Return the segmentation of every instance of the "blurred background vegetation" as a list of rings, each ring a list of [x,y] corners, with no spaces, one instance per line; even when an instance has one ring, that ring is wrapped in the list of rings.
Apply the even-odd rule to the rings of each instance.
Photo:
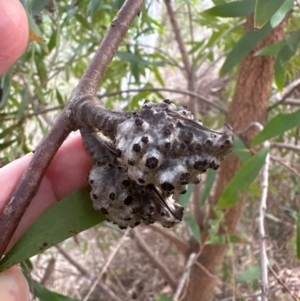
[[[251,25],[256,1],[246,0],[234,2],[222,0],[209,1],[191,0],[147,0],[144,8],[134,22],[107,72],[99,90],[99,97],[106,108],[120,110],[137,110],[145,99],[156,102],[168,98],[180,105],[186,105],[208,128],[219,129],[225,121],[244,119],[251,107],[246,107],[244,113],[234,109],[232,105],[238,92],[249,88],[242,79],[246,74],[239,73],[239,65],[248,60],[249,75],[257,67],[256,60],[269,61],[269,78],[260,78],[259,68],[257,80],[244,97],[265,86],[267,99],[254,97],[253,101],[267,104],[256,120],[266,125],[270,120],[269,131],[261,141],[271,138],[268,196],[268,205],[265,223],[267,235],[267,252],[272,270],[269,281],[270,300],[299,300],[300,272],[297,260],[297,213],[299,205],[299,136],[300,114],[297,110],[300,105],[300,80],[299,65],[300,25],[299,2],[286,0],[273,13],[271,4],[268,9],[272,18],[261,30],[255,31]],[[244,200],[234,216],[237,222],[227,233],[226,212],[216,205],[215,190],[222,175],[213,170],[203,176],[199,188],[189,187],[188,193],[178,201],[186,207],[184,222],[170,230],[156,225],[123,231],[105,222],[37,255],[23,264],[28,274],[34,300],[205,300],[260,300],[260,265],[259,237],[257,223],[261,194],[261,176],[257,174],[255,181],[238,183],[247,187]],[[0,80],[0,162],[2,166],[33,150],[47,132],[67,101],[73,88],[81,77],[124,0],[22,0],[29,17],[31,40],[26,51],[18,61]],[[235,154],[244,162],[249,154],[242,141],[249,147],[242,125],[234,125],[241,139],[237,138]],[[196,260],[195,266],[203,272],[200,278],[188,268],[192,254],[201,254],[207,245],[212,246],[209,259]],[[274,43],[256,45],[266,37],[272,36],[272,27],[282,28]],[[226,246],[215,261],[213,251],[221,245]],[[183,275],[189,275],[184,288],[178,288]],[[251,105],[251,99],[245,100],[246,106]],[[203,286],[208,288],[209,292],[203,293]],[[283,288],[282,280],[289,290]],[[91,288],[98,276],[97,284]],[[232,207],[225,201],[225,207]]]

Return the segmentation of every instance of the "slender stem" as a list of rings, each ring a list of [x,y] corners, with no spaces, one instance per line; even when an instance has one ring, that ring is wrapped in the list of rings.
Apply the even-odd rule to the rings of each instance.
[[[199,100],[199,101],[204,103],[211,107],[213,107],[217,109],[221,112],[225,114],[228,113],[226,109],[216,104],[211,100],[205,96],[191,91],[177,89],[165,88],[142,88],[140,89],[130,89],[117,91],[109,93],[101,94],[97,94],[98,99],[99,98],[108,97],[118,95],[125,93],[144,92],[144,91],[157,92],[163,91],[173,93],[185,95],[194,97],[194,98]]]
[[[273,105],[268,108],[267,111],[269,111],[273,109],[279,105],[285,102],[285,101],[300,85],[300,78],[297,79],[291,83],[286,87],[284,89],[283,93],[277,94],[278,101]]]
[[[72,124],[68,119],[67,110],[68,106],[76,100],[80,99],[79,95],[93,93],[95,94],[102,79],[104,74],[135,16],[140,12],[145,0],[127,0],[124,3],[99,47],[91,63],[77,86],[74,90],[68,104],[54,124],[45,138],[37,148],[33,157],[19,184],[13,193],[3,211],[0,215],[0,227],[1,231],[0,240],[0,258],[1,258],[23,215],[37,191],[46,170],[54,156],[63,142],[72,130],[76,129],[77,125]]]
[[[267,205],[267,197],[269,185],[268,181],[269,177],[269,173],[270,157],[269,152],[266,157],[266,158],[262,172],[262,190],[259,211],[258,223],[259,237],[260,256],[261,274],[261,295],[262,301],[268,301],[268,269],[269,261],[267,256],[266,245],[266,234],[264,224],[265,220],[265,216]],[[265,142],[263,146],[269,146],[269,142]]]

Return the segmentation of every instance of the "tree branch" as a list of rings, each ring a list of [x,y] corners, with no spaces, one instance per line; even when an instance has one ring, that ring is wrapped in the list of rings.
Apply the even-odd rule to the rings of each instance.
[[[266,236],[264,224],[266,208],[267,208],[268,181],[269,177],[269,173],[270,157],[269,152],[266,157],[262,172],[262,188],[258,220],[259,240],[260,254],[261,276],[261,301],[268,301],[268,269],[269,261],[267,256],[266,245]],[[268,146],[270,142],[265,142],[263,146]]]
[[[285,102],[286,99],[299,87],[300,87],[300,78],[297,79],[291,83],[286,87],[285,87],[283,92],[282,93],[278,93],[274,96],[279,100],[276,103],[268,108],[267,111],[269,111],[273,109],[279,105]]]
[[[217,109],[221,112],[225,114],[228,113],[226,109],[216,104],[211,100],[204,95],[202,95],[192,91],[188,91],[179,89],[163,88],[142,88],[140,89],[130,89],[117,91],[109,93],[101,94],[97,94],[97,97],[100,98],[108,97],[118,95],[125,93],[142,92],[148,91],[153,92],[158,92],[163,91],[172,93],[185,95],[193,97],[201,102],[202,102],[209,106]]]
[[[2,232],[0,238],[0,258],[2,257],[8,244],[24,213],[37,191],[46,170],[54,156],[63,142],[72,130],[77,129],[69,121],[67,117],[67,105],[43,141],[37,148],[34,156],[22,178],[19,184],[13,193],[3,211],[0,215],[0,228]],[[70,97],[69,104],[76,102],[79,95],[93,93],[95,94],[107,68],[116,52],[130,25],[136,15],[141,11],[144,1],[142,0],[126,0],[116,17],[113,21],[105,37],[99,47],[90,65]]]

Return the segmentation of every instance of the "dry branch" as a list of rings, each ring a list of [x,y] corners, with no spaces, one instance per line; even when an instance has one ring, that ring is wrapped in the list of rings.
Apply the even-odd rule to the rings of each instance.
[[[1,231],[0,242],[0,258],[2,257],[9,242],[23,215],[37,191],[44,174],[51,161],[61,145],[71,131],[77,128],[67,119],[67,111],[68,105],[78,101],[78,96],[86,94],[96,93],[103,76],[133,20],[141,10],[144,2],[143,0],[127,0],[124,3],[110,27],[107,33],[99,47],[90,65],[72,94],[67,105],[50,130],[48,134],[36,150],[32,160],[30,163],[19,184],[13,193],[3,211],[0,215],[0,227]]]

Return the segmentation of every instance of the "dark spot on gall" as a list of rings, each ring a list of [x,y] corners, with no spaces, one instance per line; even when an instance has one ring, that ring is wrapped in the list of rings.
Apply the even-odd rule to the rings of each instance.
[[[134,150],[132,151],[139,152],[141,151],[141,146],[138,144],[134,144],[132,148]]]
[[[130,165],[134,165],[134,161],[130,159],[128,159],[128,164]]]
[[[99,210],[104,214],[108,214],[108,210],[105,208],[103,207]]]
[[[122,226],[119,225],[119,228],[122,230],[126,229],[128,227]]]
[[[172,102],[168,99],[164,99],[166,100],[162,101],[168,104],[172,104]]]
[[[163,183],[162,183],[160,187],[161,187],[162,190],[166,191],[170,191],[174,190],[174,186],[170,183],[169,182],[165,182]]]
[[[114,194],[113,192],[109,194],[109,199],[111,200],[115,200],[116,194],[115,196],[115,192]]]
[[[122,153],[123,152],[119,149],[116,149],[116,157],[121,157]]]
[[[227,138],[224,143],[227,145],[230,145],[230,142]]]
[[[132,219],[129,217],[123,219],[126,221],[130,221]]]
[[[94,180],[91,179],[89,182],[91,185],[94,183]]]
[[[141,223],[139,221],[135,223],[134,226],[137,226]]]
[[[146,183],[145,182],[145,180],[141,178],[138,178],[138,182],[142,184]]]
[[[163,130],[163,134],[166,136],[170,136],[171,134],[171,130],[168,128],[164,128]]]
[[[97,195],[95,194],[92,195],[93,199],[97,199]]]
[[[159,162],[157,158],[153,157],[151,157],[147,159],[145,165],[147,167],[150,169],[153,169],[157,167],[158,166],[158,162]]]
[[[171,144],[170,142],[166,142],[165,145],[166,148],[170,148]]]
[[[144,121],[142,119],[138,118],[135,120],[135,124],[138,126],[141,126],[142,125]]]
[[[180,176],[180,182],[183,186],[184,185],[189,183],[190,174],[188,173],[182,173]]]
[[[124,186],[129,186],[130,185],[130,181],[128,180],[123,180],[122,183]]]
[[[126,205],[130,205],[133,201],[133,200],[132,196],[127,196],[124,200],[124,204]]]
[[[148,144],[149,140],[147,136],[143,136],[141,139],[142,142],[146,144],[147,142]]]
[[[186,194],[187,190],[184,190],[179,193],[181,194]]]
[[[207,139],[205,143],[208,145],[212,145],[212,141],[209,139]]]
[[[115,166],[113,164],[109,163],[108,165],[112,170]]]

